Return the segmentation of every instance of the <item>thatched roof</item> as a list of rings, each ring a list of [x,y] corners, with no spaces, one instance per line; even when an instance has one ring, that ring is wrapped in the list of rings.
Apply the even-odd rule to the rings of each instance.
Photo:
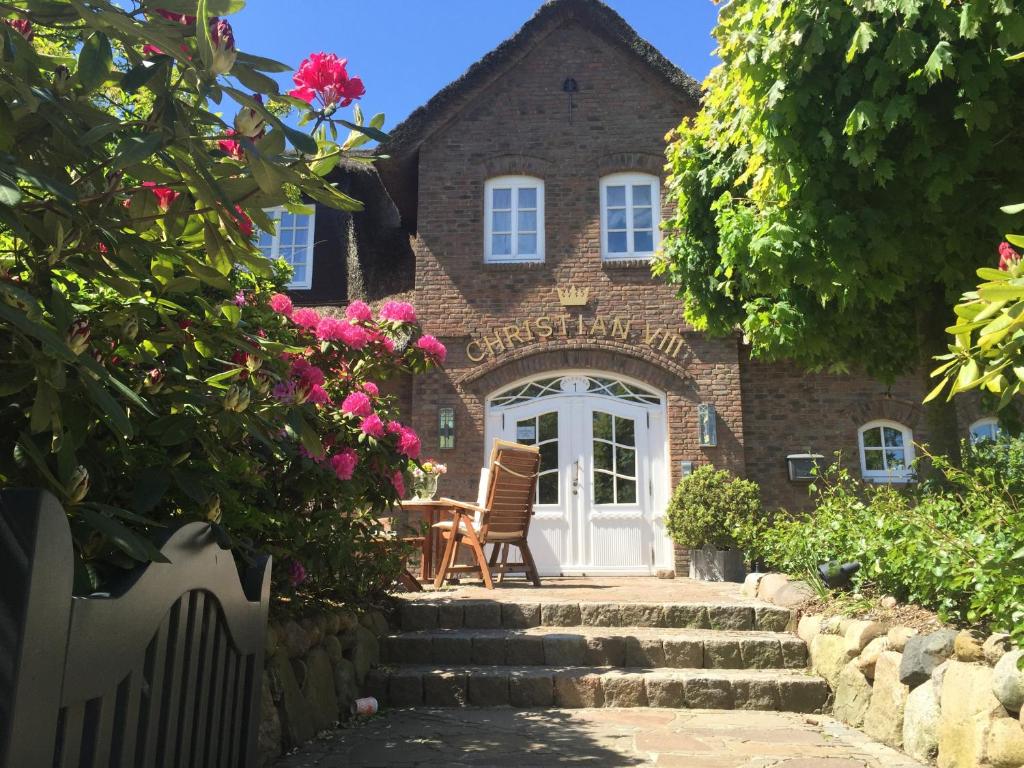
[[[552,30],[566,23],[579,24],[637,59],[670,87],[691,100],[696,109],[702,96],[699,83],[679,69],[644,39],[617,13],[599,0],[548,0],[520,30],[474,64],[460,77],[435,94],[427,103],[417,109],[390,132],[390,139],[378,150],[389,158],[379,164],[378,169],[408,228],[415,229],[417,155],[420,144],[446,124],[479,93],[515,66]]]
[[[412,151],[444,122],[449,110],[461,106],[480,89],[487,85],[517,63],[549,28],[572,20],[633,54],[674,88],[689,96],[696,104],[701,98],[700,84],[673,64],[643,38],[617,13],[599,0],[548,0],[520,30],[474,64],[461,76],[437,93],[425,104],[414,111],[390,133],[390,139],[380,151],[396,158]]]

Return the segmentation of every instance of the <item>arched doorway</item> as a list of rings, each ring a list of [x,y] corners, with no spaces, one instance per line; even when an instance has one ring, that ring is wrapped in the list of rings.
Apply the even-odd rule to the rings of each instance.
[[[497,438],[540,446],[541,468],[530,538],[531,549],[542,575],[599,574],[648,575],[658,568],[671,568],[672,547],[664,532],[663,516],[668,494],[668,480],[665,395],[641,383],[603,371],[562,371],[533,377],[501,388],[487,398],[486,446]]]

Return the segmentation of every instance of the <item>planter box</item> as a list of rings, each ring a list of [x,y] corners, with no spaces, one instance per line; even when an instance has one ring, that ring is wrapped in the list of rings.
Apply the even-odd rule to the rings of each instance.
[[[738,550],[717,550],[710,547],[699,549],[690,550],[690,577],[699,580],[721,582],[743,582],[746,574],[745,570],[743,553]]]

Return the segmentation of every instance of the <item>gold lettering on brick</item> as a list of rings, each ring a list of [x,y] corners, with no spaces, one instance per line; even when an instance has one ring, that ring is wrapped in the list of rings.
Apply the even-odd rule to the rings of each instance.
[[[510,325],[504,326],[503,330],[507,340],[509,348],[514,348],[513,338],[516,343],[522,344],[523,342],[518,325]]]
[[[466,347],[466,353],[469,360],[473,362],[480,362],[485,359],[486,355],[482,350],[480,344],[475,340],[471,340]]]
[[[652,334],[650,321],[645,322],[644,343],[653,347],[659,336],[665,332],[664,329],[655,329]]]
[[[631,331],[632,321],[627,319],[623,324],[623,319],[619,317],[615,317],[613,321],[611,332],[611,336],[619,338],[623,340],[627,340]]]
[[[658,348],[658,349],[673,358],[677,357],[682,348],[685,340],[677,334],[668,334],[667,332]]]
[[[546,316],[542,316],[537,318],[535,322],[537,331],[537,336],[541,338],[548,338],[553,334],[553,330],[550,318]]]
[[[578,317],[577,330],[577,335],[583,336],[585,332],[584,327],[584,323],[583,316],[581,313]]]
[[[493,345],[491,339],[485,335],[482,343],[486,345],[488,354],[492,356],[496,355],[495,346],[500,353],[501,352],[505,351],[505,345],[502,341],[499,335],[495,332],[494,343]]]
[[[525,341],[532,341],[534,337],[530,327],[531,322],[531,318],[527,318],[523,321],[523,325],[525,333]]]
[[[567,320],[569,319],[567,315],[562,315],[556,318],[560,324],[561,330],[561,336],[568,336],[567,327]]]
[[[607,330],[605,320],[600,316],[596,316],[592,324],[588,335],[595,336],[607,336]]]

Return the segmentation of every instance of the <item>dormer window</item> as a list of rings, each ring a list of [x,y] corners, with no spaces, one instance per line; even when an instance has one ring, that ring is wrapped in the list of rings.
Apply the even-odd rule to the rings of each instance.
[[[654,175],[635,173],[617,173],[605,177],[600,181],[602,257],[607,260],[651,259],[660,242],[660,181]]]
[[[485,263],[539,262],[544,260],[544,182],[538,178],[523,176],[503,176],[490,179],[485,183]]]
[[[282,258],[292,266],[293,272],[291,281],[287,287],[291,290],[303,290],[310,289],[312,284],[315,214],[295,214],[282,207],[276,207],[264,211],[275,224],[275,233],[259,231],[258,249],[270,260]]]

